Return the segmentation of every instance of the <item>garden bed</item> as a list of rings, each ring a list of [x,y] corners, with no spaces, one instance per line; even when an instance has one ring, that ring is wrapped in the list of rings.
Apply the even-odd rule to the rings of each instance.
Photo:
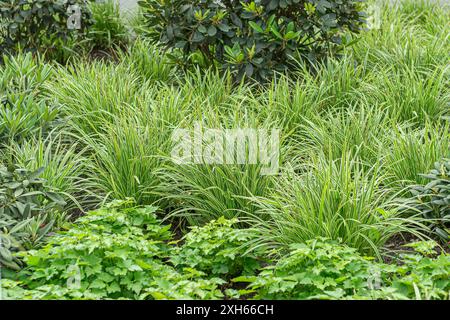
[[[293,24],[278,24],[263,30],[264,18],[242,29],[261,45],[273,44],[259,53],[254,47],[222,45],[228,41],[239,41],[241,34],[228,34],[230,26],[217,23],[213,29],[191,21],[199,31],[198,40],[208,44],[174,48],[184,35],[154,43],[155,29],[149,28],[149,11],[124,18],[112,3],[92,5],[92,22],[68,43],[41,41],[46,50],[17,51],[14,46],[6,45],[0,68],[0,159],[0,258],[2,298],[11,299],[449,299],[450,285],[450,159],[449,9],[433,3],[405,0],[398,6],[377,2],[378,22],[369,29],[339,34],[312,0],[301,10],[315,23],[324,23],[321,42],[331,41],[330,33],[341,38],[329,47],[334,53],[321,60],[323,46],[303,48],[321,53],[312,59],[286,63],[295,36]],[[229,137],[244,143],[244,157],[239,160],[239,149],[226,149]],[[248,8],[242,15],[248,18],[255,8]],[[263,54],[265,63],[253,61]],[[278,71],[274,74],[266,70],[271,66]],[[165,29],[156,35],[171,34]],[[231,159],[226,153],[237,151]]]

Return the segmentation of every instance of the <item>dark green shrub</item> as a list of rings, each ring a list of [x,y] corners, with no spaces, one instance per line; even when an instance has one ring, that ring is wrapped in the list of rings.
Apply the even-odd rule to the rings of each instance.
[[[442,240],[448,242],[450,239],[450,159],[445,159],[440,162],[436,162],[433,169],[427,174],[421,176],[431,181],[427,184],[414,186],[411,189],[412,198],[406,201],[406,206],[408,211],[417,212],[423,215],[424,218],[428,219],[433,226],[432,229]]]
[[[44,185],[45,181],[39,177],[43,169],[32,172],[13,165],[6,167],[0,167],[0,240],[1,244],[0,253],[0,265],[4,265],[12,269],[20,269],[20,261],[15,257],[13,257],[12,252],[32,248],[42,240],[52,228],[54,221],[52,214],[60,211],[65,202],[58,193],[50,190]]]
[[[139,1],[150,29],[148,35],[168,48],[180,48],[183,53],[183,64],[187,61],[192,53],[200,52],[209,64],[219,63],[236,71],[239,78],[245,75],[259,79],[267,78],[274,71],[283,72],[292,67],[296,59],[320,60],[329,53],[334,51],[343,43],[347,42],[349,34],[359,32],[364,23],[362,10],[364,0],[260,0],[254,1],[172,0],[168,1],[150,0]]]
[[[61,57],[61,51],[69,44],[73,44],[83,36],[90,23],[90,14],[85,0],[6,0],[0,2],[0,18],[3,22],[3,26],[0,30],[0,51],[14,52],[19,49],[27,51],[45,53],[51,58]],[[70,12],[74,5],[78,6],[81,15],[79,29],[78,26],[74,29],[68,27],[68,21],[74,12]]]

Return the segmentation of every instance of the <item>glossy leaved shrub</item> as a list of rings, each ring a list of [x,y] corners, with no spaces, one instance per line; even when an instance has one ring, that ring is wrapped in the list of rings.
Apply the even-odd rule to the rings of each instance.
[[[450,240],[450,159],[443,159],[443,160],[436,162],[433,169],[427,174],[420,175],[424,178],[427,179],[428,183],[424,185],[418,185],[412,186],[410,190],[412,197],[406,200],[405,209],[412,213],[419,213],[432,224],[432,230],[442,241],[447,242]]]
[[[46,181],[39,177],[45,168],[34,171],[30,171],[12,164],[6,167],[0,165],[0,270],[2,266],[18,271],[21,267],[21,261],[17,257],[13,255],[13,252],[20,251],[32,248],[42,241],[52,229],[55,221],[55,217],[65,204],[65,202],[59,193],[52,190],[45,184]]]
[[[237,73],[238,79],[245,75],[258,79],[268,78],[274,71],[283,72],[290,68],[299,60],[317,61],[337,49],[340,45],[349,41],[349,36],[360,31],[364,24],[364,0],[258,0],[254,1],[216,0],[172,0],[168,1],[152,0],[141,0],[140,4],[144,11],[144,16],[150,29],[148,35],[168,48],[179,48],[183,53],[181,61],[185,63],[191,58],[193,53],[201,53],[201,60],[208,65],[216,64],[220,66],[229,67]]]
[[[83,0],[9,0],[0,2],[0,19],[1,23],[0,32],[0,51],[13,52],[17,50],[21,50],[45,53],[52,58],[58,59],[62,57],[64,49],[68,44],[73,43],[84,36],[87,28],[92,22],[90,12],[87,6],[87,1]]]

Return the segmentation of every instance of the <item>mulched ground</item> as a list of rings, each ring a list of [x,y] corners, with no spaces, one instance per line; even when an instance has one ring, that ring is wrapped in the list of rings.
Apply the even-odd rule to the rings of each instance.
[[[399,255],[403,253],[413,252],[414,250],[413,248],[404,246],[407,244],[416,241],[420,241],[420,239],[409,234],[398,234],[391,238],[384,247],[387,253],[383,258],[384,262],[389,264],[390,263],[394,263]],[[450,254],[450,243],[449,245],[436,248],[437,253],[439,254],[443,252]]]

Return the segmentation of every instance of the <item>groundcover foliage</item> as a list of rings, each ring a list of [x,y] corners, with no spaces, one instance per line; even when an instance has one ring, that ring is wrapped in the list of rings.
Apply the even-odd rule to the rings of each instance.
[[[155,213],[158,207],[128,208],[119,208],[131,204],[126,202],[115,202],[103,209],[91,212],[79,219],[68,231],[59,233],[40,249],[23,252],[22,256],[27,266],[19,276],[30,290],[17,293],[15,289],[8,295],[21,294],[30,298],[74,298],[79,299],[124,298],[132,299],[149,298],[163,299],[186,298],[198,298],[205,299],[220,298],[224,296],[220,288],[226,281],[218,277],[225,274],[237,275],[243,270],[250,272],[260,266],[253,255],[246,256],[237,250],[253,235],[239,230],[234,230],[230,227],[237,222],[221,219],[202,228],[196,229],[186,235],[182,245],[176,247],[171,241],[170,225],[162,225]],[[203,243],[198,249],[196,243]]]
[[[450,266],[450,258],[446,255],[440,255],[435,259],[428,258],[419,253],[405,255],[401,257],[405,265],[400,266],[377,263],[370,257],[363,257],[354,249],[326,239],[319,239],[291,245],[289,254],[278,261],[275,266],[266,267],[257,277],[241,277],[233,280],[238,281],[251,282],[247,293],[254,292],[257,299],[402,299],[414,298],[439,299],[447,299],[449,295],[450,281],[448,274]],[[418,248],[427,247],[427,254],[433,254],[434,242],[428,243],[414,244]]]
[[[116,201],[102,209],[90,212],[75,223],[68,231],[60,232],[39,250],[32,250],[20,254],[28,266],[18,274],[18,281],[2,280],[2,285],[6,298],[21,299],[211,299],[247,297],[261,299],[396,298],[404,299],[422,297],[437,299],[447,298],[450,287],[450,257],[446,255],[437,256],[433,249],[436,245],[433,241],[412,244],[418,253],[401,256],[404,265],[387,265],[375,262],[374,258],[361,256],[356,250],[340,243],[323,238],[291,245],[287,251],[277,252],[283,256],[273,265],[263,268],[256,258],[271,262],[262,250],[244,254],[243,245],[255,236],[250,230],[231,228],[238,221],[221,218],[201,228],[195,228],[185,235],[178,247],[173,240],[169,225],[163,225],[156,215],[157,207],[133,207],[131,201]],[[248,289],[234,289],[232,284],[249,282]],[[231,280],[228,276],[237,276]]]

